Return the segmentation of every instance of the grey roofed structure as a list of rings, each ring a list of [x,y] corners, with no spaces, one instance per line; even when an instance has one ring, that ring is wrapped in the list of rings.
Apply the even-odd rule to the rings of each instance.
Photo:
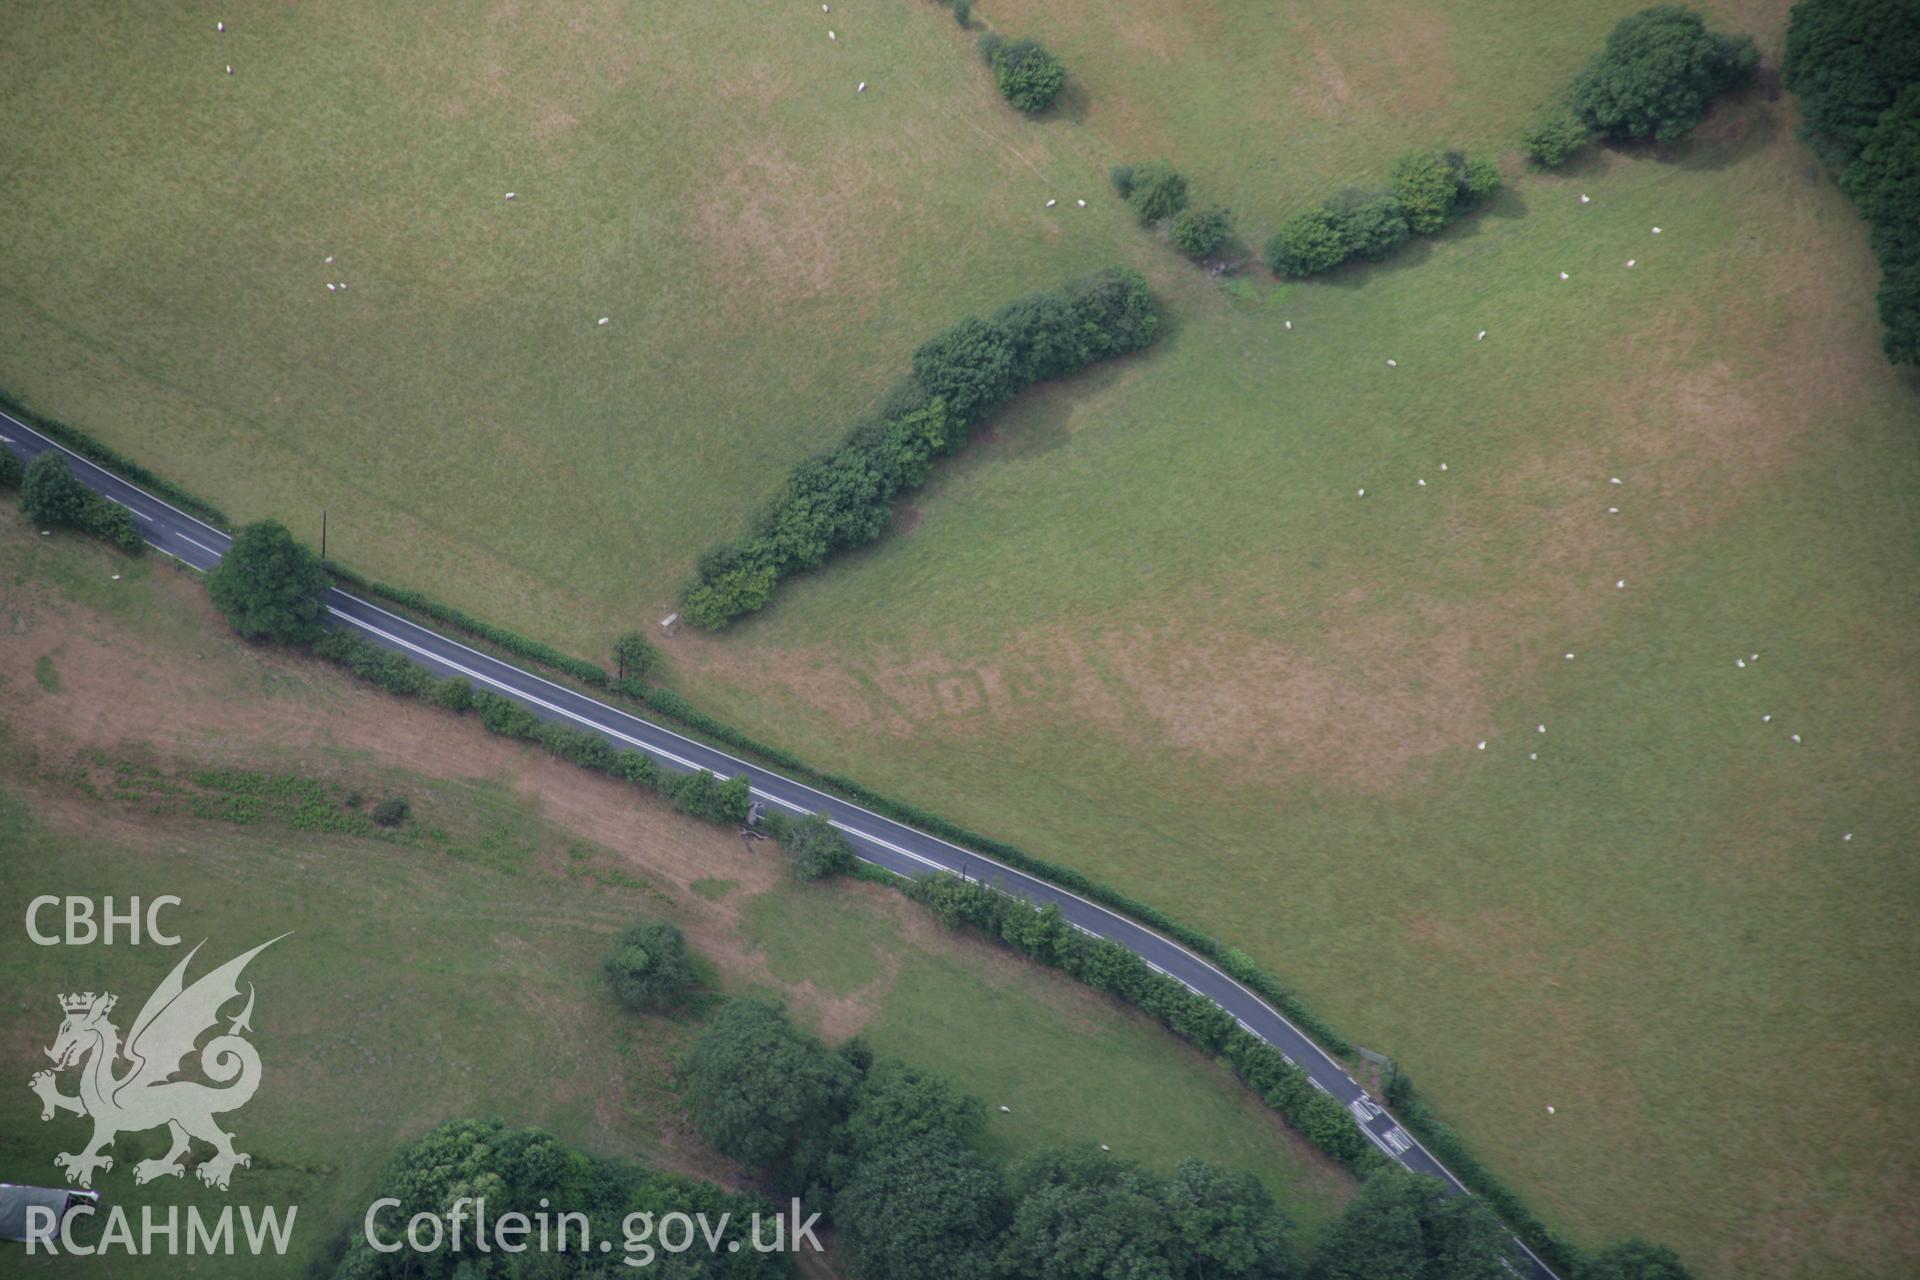
[[[44,1208],[54,1215],[55,1231],[59,1220],[74,1201],[98,1202],[98,1192],[34,1187],[0,1183],[0,1239],[22,1242],[26,1240],[29,1228],[29,1209],[36,1206]]]

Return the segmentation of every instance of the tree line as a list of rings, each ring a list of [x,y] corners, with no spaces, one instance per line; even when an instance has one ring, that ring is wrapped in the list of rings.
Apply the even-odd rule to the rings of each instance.
[[[990,317],[965,319],[924,342],[912,355],[911,373],[884,398],[879,410],[857,425],[837,448],[795,464],[779,491],[752,516],[747,536],[707,551],[681,594],[680,612],[691,624],[713,630],[766,605],[781,578],[821,563],[831,552],[871,542],[887,528],[894,498],[923,484],[934,462],[964,446],[974,426],[1035,382],[1065,377],[1094,362],[1142,349],[1157,338],[1159,321],[1144,280],[1136,271],[1110,268],[1012,302]]]
[[[1801,0],[1790,13],[1783,81],[1799,97],[1809,140],[1839,172],[1839,181],[1870,225],[1869,240],[1884,272],[1877,296],[1885,353],[1895,364],[1920,364],[1920,5],[1910,0]]]
[[[1254,1176],[1192,1156],[1161,1172],[1117,1156],[1093,1143],[1043,1149],[999,1168],[978,1150],[987,1108],[935,1072],[876,1054],[858,1037],[835,1048],[794,1027],[780,1005],[735,999],[717,1013],[679,1065],[685,1101],[696,1130],[721,1153],[765,1169],[774,1186],[829,1216],[860,1280],[1116,1280],[1381,1280],[1506,1280],[1520,1261],[1509,1232],[1479,1198],[1449,1194],[1444,1183],[1380,1162],[1343,1213],[1312,1241],[1301,1241],[1290,1217]],[[1671,1250],[1630,1240],[1585,1260],[1572,1280],[1684,1280],[1686,1273]]]

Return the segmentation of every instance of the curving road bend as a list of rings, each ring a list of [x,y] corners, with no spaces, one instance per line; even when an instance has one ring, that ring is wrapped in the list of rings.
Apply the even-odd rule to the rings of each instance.
[[[1154,968],[1222,1006],[1246,1030],[1269,1043],[1308,1075],[1311,1084],[1344,1104],[1369,1140],[1385,1155],[1414,1172],[1439,1177],[1459,1194],[1470,1194],[1461,1182],[1363,1090],[1338,1062],[1259,996],[1186,947],[1118,913],[1039,878],[743,760],[488,655],[336,588],[325,597],[334,624],[352,627],[386,648],[400,652],[442,677],[463,674],[476,686],[524,703],[538,715],[600,734],[618,746],[641,750],[665,767],[688,772],[706,768],[722,779],[747,771],[755,798],[797,814],[822,811],[845,833],[862,859],[908,877],[944,870],[994,885],[1036,903],[1056,905],[1074,928],[1124,945]],[[0,443],[26,461],[51,448],[64,453],[75,475],[91,490],[128,508],[147,543],[203,573],[215,566],[230,543],[229,536],[94,464],[4,412],[0,412]],[[1557,1275],[1523,1242],[1515,1238],[1516,1262],[1523,1257],[1536,1278],[1558,1280]]]

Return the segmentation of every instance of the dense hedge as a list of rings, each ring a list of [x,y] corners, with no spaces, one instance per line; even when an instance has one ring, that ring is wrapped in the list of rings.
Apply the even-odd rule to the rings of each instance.
[[[218,508],[154,473],[76,428],[32,411],[6,391],[0,389],[0,409],[62,444],[75,453],[106,468],[154,493],[179,508],[225,531],[230,530],[231,522]]]
[[[1382,1159],[1342,1105],[1310,1084],[1306,1072],[1287,1063],[1277,1049],[1241,1029],[1227,1010],[1168,976],[1154,971],[1141,956],[1110,940],[1091,937],[1069,926],[1056,906],[1038,907],[993,888],[943,872],[913,881],[907,891],[950,927],[973,926],[1042,963],[1058,967],[1086,984],[1134,1004],[1204,1052],[1225,1059],[1257,1093],[1322,1150],[1356,1171],[1365,1172]]]
[[[1436,233],[1459,213],[1483,200],[1501,185],[1498,169],[1490,159],[1470,158],[1458,151],[1420,151],[1402,158],[1393,168],[1389,189],[1381,191],[1351,188],[1287,220],[1266,243],[1263,256],[1269,268],[1279,274],[1298,277],[1319,274],[1351,260],[1376,261],[1394,252],[1413,235]]]
[[[687,774],[661,770],[651,757],[633,750],[616,748],[603,736],[565,724],[542,720],[527,706],[486,690],[473,690],[466,677],[438,678],[400,654],[381,648],[352,630],[330,630],[314,642],[311,651],[396,694],[426,698],[454,712],[474,711],[487,731],[538,744],[562,760],[658,791],[684,813],[720,822],[744,823],[750,809],[750,777],[743,771],[722,782],[708,770]]]
[[[1466,1185],[1489,1202],[1515,1230],[1541,1257],[1565,1273],[1578,1270],[1580,1251],[1537,1218],[1521,1197],[1478,1162],[1457,1134],[1420,1099],[1405,1076],[1397,1075],[1387,1097],[1402,1125],[1416,1134],[1431,1153],[1449,1168]]]
[[[960,449],[975,425],[1031,383],[1069,375],[1098,360],[1135,351],[1155,341],[1159,323],[1142,276],[1115,267],[1076,280],[1058,290],[1018,299],[989,319],[966,319],[925,341],[912,357],[912,374],[888,396],[878,413],[856,426],[838,448],[795,465],[779,492],[753,517],[747,537],[706,552],[681,596],[681,613],[691,624],[713,630],[766,604],[781,577],[819,564],[830,552],[871,542],[886,528],[895,496],[921,485],[936,458]]]
[[[1125,948],[1066,929],[1062,935],[1044,921],[1005,925],[1012,913],[996,917],[991,902],[1014,903],[1002,893],[936,890],[925,881],[908,881],[872,864],[860,863],[853,875],[913,892],[951,923],[978,924],[1030,954],[1040,954],[1040,938],[1069,937],[1064,943],[1047,943],[1054,963],[1093,986],[1130,999],[1196,1045],[1223,1058],[1261,1097],[1322,1147],[1363,1173],[1380,1159],[1339,1106],[1300,1082],[1304,1080],[1272,1047],[1242,1031],[1223,1010],[1152,970]],[[672,691],[643,686],[640,699],[657,712],[723,744],[752,753],[788,774],[849,796],[867,807],[966,846],[1122,912],[1191,948],[1265,999],[1326,1049],[1351,1058],[1353,1047],[1248,956],[1097,881],[832,774],[821,774],[787,752],[766,746],[696,709]],[[402,656],[349,631],[335,630],[315,642],[314,652],[395,693],[423,697],[457,712],[475,710],[488,731],[539,743],[563,759],[659,791],[683,811],[727,823],[745,820],[749,785],[743,773],[723,785],[711,773],[669,774],[640,752],[615,749],[598,735],[543,721],[519,703],[473,688],[463,676],[440,680]],[[1466,1184],[1494,1204],[1530,1245],[1555,1264],[1568,1265],[1569,1248],[1535,1219],[1520,1199],[1484,1169],[1424,1104],[1400,1110],[1401,1117]],[[768,814],[767,826],[785,848],[798,824]]]
[[[369,580],[336,561],[328,560],[324,564],[329,573],[338,580],[366,594],[377,596],[441,622],[454,626],[511,653],[572,676],[597,689],[613,688],[616,682],[604,668],[564,653],[546,644],[482,621],[458,609],[415,591]]]
[[[1907,0],[1803,0],[1791,12],[1783,74],[1787,86],[1799,95],[1811,140],[1841,171],[1840,181],[1870,224],[1870,241],[1884,271],[1877,297],[1886,354],[1895,364],[1920,364],[1920,113],[1920,7]]]
[[[0,482],[17,483],[21,492],[20,507],[36,525],[76,529],[92,535],[134,555],[144,551],[145,544],[128,509],[88,489],[72,471],[65,454],[55,450],[44,450],[22,469],[11,453],[6,454],[7,467],[0,470]]]

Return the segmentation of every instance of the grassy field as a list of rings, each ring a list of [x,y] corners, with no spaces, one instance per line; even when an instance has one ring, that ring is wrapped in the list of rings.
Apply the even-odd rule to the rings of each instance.
[[[1881,363],[1862,227],[1798,142],[1791,101],[1753,90],[1673,149],[1593,156],[1556,178],[1523,175],[1483,213],[1377,267],[1302,286],[1204,278],[1128,224],[1103,185],[1108,164],[1165,154],[1240,213],[1248,236],[1419,144],[1501,148],[1633,2],[1049,4],[988,0],[979,17],[1058,46],[1077,78],[1054,116],[1022,122],[995,101],[963,34],[933,5],[851,0],[827,15],[744,6],[445,8],[399,20],[369,6],[237,11],[224,38],[186,10],[8,12],[0,98],[19,125],[0,141],[6,172],[29,175],[0,210],[0,244],[30,245],[0,283],[0,383],[202,489],[240,517],[276,513],[307,530],[323,502],[348,561],[591,655],[631,622],[663,614],[690,559],[894,374],[920,334],[1019,291],[1113,259],[1145,268],[1171,315],[1155,352],[1028,398],[917,498],[895,537],[788,587],[766,615],[721,638],[676,637],[672,681],[703,705],[771,741],[1118,884],[1247,948],[1359,1043],[1394,1053],[1487,1162],[1582,1243],[1634,1232],[1672,1241],[1703,1276],[1906,1275],[1920,1265],[1913,996],[1916,534],[1915,388]],[[762,942],[771,970],[818,964],[858,991],[902,944],[879,923],[810,959]],[[1787,6],[1756,1],[1712,8],[1777,56]],[[919,999],[870,1024],[903,1044],[935,1044],[942,1032]],[[746,914],[773,922],[814,908],[796,896]]]
[[[642,912],[676,918],[696,945],[705,988],[773,996],[833,1039],[856,1033],[1015,1108],[1016,1121],[994,1110],[988,1149],[1005,1157],[1057,1141],[1094,1139],[1162,1168],[1195,1151],[1258,1174],[1310,1229],[1344,1202],[1349,1185],[1221,1072],[1134,1013],[999,950],[947,933],[898,895],[872,885],[799,887],[728,834],[438,713],[398,704],[328,669],[247,648],[216,631],[194,581],[151,560],[131,563],[78,540],[40,541],[12,514],[0,513],[0,590],[11,640],[0,660],[1,905],[16,923],[35,893],[182,898],[169,921],[188,944],[209,938],[195,973],[281,931],[294,933],[253,963],[264,1087],[230,1122],[255,1163],[235,1176],[237,1200],[300,1206],[294,1253],[301,1256],[353,1212],[395,1145],[453,1114],[499,1114],[593,1149],[726,1180],[736,1171],[689,1132],[668,1074],[698,1021],[625,1016],[600,990],[596,967],[614,932]],[[113,989],[130,1013],[183,953],[159,947],[41,948],[18,940],[0,951],[0,1068],[24,1081],[58,1026],[57,991]],[[14,1181],[58,1182],[50,1158],[78,1139],[77,1121],[40,1124],[38,1101],[22,1087],[0,1092],[0,1163]],[[160,1152],[158,1133],[125,1137],[97,1187],[127,1205],[204,1200],[197,1182],[132,1185],[131,1161]],[[396,840],[376,837],[359,813],[387,794],[408,795],[415,815]],[[245,795],[204,775],[241,768],[264,781]],[[158,1274],[118,1259],[103,1274]]]
[[[157,459],[196,453],[194,486],[229,497],[238,519],[276,512],[305,533],[330,508],[331,550],[384,579],[437,579],[478,600],[510,597],[515,620],[553,619],[561,639],[584,645],[667,608],[696,551],[730,534],[793,460],[843,435],[853,412],[897,377],[916,342],[963,315],[1115,259],[1150,255],[1108,200],[1072,216],[1042,206],[1088,172],[1069,147],[998,110],[961,32],[895,0],[853,0],[834,13],[727,0],[692,6],[449,3],[403,15],[364,1],[318,9],[244,3],[227,12],[225,35],[193,5],[116,10],[6,9],[0,102],[15,125],[0,142],[0,172],[39,175],[0,216],[0,244],[16,245],[0,288],[0,385]]]

